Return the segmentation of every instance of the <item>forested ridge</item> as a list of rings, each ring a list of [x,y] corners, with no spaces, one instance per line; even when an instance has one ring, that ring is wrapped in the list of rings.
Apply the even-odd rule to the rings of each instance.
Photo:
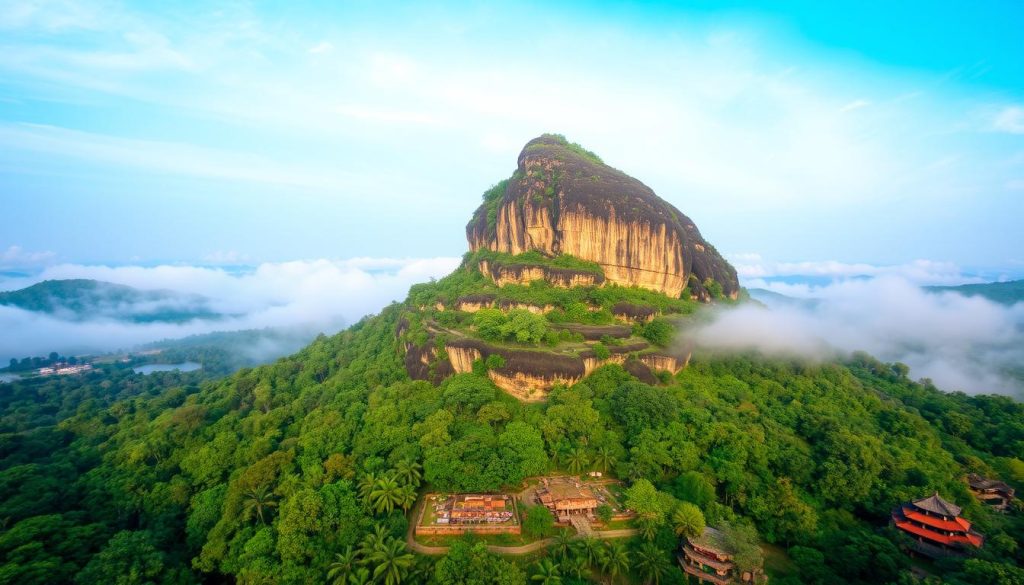
[[[426,482],[438,489],[493,490],[572,459],[585,468],[609,467],[614,476],[657,487],[653,526],[618,552],[632,559],[618,578],[669,582],[683,579],[669,553],[678,544],[670,512],[681,501],[698,505],[708,523],[752,524],[773,550],[785,550],[778,567],[768,564],[774,583],[906,583],[908,562],[885,521],[893,505],[937,490],[959,504],[989,539],[976,559],[947,561],[934,568],[945,583],[1016,583],[1020,581],[1020,513],[1004,516],[988,512],[971,498],[961,478],[968,469],[1023,481],[1024,414],[1020,404],[1005,398],[951,395],[908,379],[905,369],[857,355],[850,363],[809,364],[742,356],[699,356],[666,386],[640,384],[618,366],[606,366],[572,388],[555,389],[546,403],[523,404],[498,391],[482,374],[456,375],[437,386],[407,379],[395,333],[402,306],[393,305],[334,337],[322,337],[294,356],[217,381],[133,393],[134,379],[98,383],[83,395],[70,387],[32,396],[33,380],[2,386],[5,400],[0,487],[3,502],[0,583],[189,583],[193,582],[308,583],[365,578],[382,582],[522,582],[573,557],[575,548],[547,559],[503,560],[467,543],[439,560],[413,556],[403,549],[409,503],[397,495],[402,486]],[[565,570],[558,578],[567,583],[607,577],[610,565],[595,557],[577,577]],[[400,484],[382,499],[379,479]],[[660,560],[636,564],[654,553]]]

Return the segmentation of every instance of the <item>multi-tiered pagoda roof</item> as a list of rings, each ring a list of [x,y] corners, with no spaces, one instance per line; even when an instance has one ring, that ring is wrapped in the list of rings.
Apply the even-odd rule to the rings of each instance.
[[[914,539],[912,548],[918,552],[933,557],[961,554],[971,549],[982,547],[985,538],[972,528],[971,522],[961,517],[961,508],[945,500],[937,492],[931,496],[903,504],[892,511],[892,519],[895,526]]]

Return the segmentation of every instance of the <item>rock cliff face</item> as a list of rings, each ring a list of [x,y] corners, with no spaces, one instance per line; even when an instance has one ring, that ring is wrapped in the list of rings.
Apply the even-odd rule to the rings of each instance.
[[[701,235],[692,221],[638,180],[604,164],[594,155],[554,135],[544,135],[529,142],[519,156],[517,171],[505,185],[489,195],[467,226],[467,236],[472,251],[484,248],[513,255],[535,250],[549,256],[568,254],[600,265],[607,281],[627,286],[638,286],[678,297],[693,276],[702,283],[709,278],[720,284],[725,295],[735,298],[739,290],[736,272]],[[514,282],[524,277],[549,279],[547,273],[518,275],[500,273],[492,276]],[[566,282],[569,287],[583,282]]]

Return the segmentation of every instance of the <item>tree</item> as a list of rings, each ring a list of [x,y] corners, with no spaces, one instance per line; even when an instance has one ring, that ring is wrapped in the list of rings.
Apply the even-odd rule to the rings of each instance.
[[[568,531],[559,531],[554,537],[552,542],[548,547],[549,552],[558,557],[563,558],[567,557],[572,550],[574,542],[574,538],[572,533]]]
[[[374,527],[373,531],[365,535],[361,541],[359,550],[364,560],[370,559],[374,554],[383,549],[390,537],[387,532],[387,528],[382,524],[378,523]]]
[[[549,559],[542,559],[536,566],[537,573],[531,576],[531,580],[537,582],[541,585],[562,585],[561,573],[559,567]]]
[[[405,577],[415,561],[415,556],[407,551],[405,543],[397,539],[390,538],[385,541],[382,547],[373,553],[368,559],[374,568],[372,573],[375,581],[383,581],[384,585],[399,585]]]
[[[617,576],[628,571],[630,567],[630,557],[628,552],[624,545],[618,541],[614,540],[608,540],[603,550],[599,563],[601,568],[611,579],[613,583]]]
[[[266,524],[265,515],[265,509],[278,506],[274,500],[271,492],[267,486],[261,484],[261,486],[247,490],[244,495],[245,499],[244,507],[248,516],[254,511],[261,524]]]
[[[356,570],[358,559],[358,555],[350,544],[343,552],[335,554],[335,558],[329,566],[327,575],[329,582],[333,585],[346,585],[349,580],[349,576]]]
[[[615,465],[617,460],[612,449],[606,445],[601,445],[596,450],[594,458],[594,463],[602,473],[607,473],[610,468]]]
[[[697,471],[689,471],[680,475],[673,484],[673,491],[675,496],[682,500],[690,502],[700,507],[705,506],[715,500],[715,487],[703,474]]]
[[[403,459],[396,465],[395,469],[398,479],[405,484],[413,486],[415,488],[419,487],[422,479],[422,467],[417,461],[410,459]]]
[[[705,519],[703,514],[697,506],[688,502],[682,502],[676,508],[672,516],[672,521],[674,529],[676,535],[688,538],[694,538],[700,536],[703,532],[705,528]]]
[[[568,466],[568,470],[573,473],[579,473],[585,469],[589,462],[589,458],[585,449],[581,447],[577,447],[570,454],[567,460]]]
[[[659,491],[647,479],[639,479],[631,486],[625,490],[625,502],[627,507],[635,512],[641,518],[647,518],[656,525],[663,524],[667,516],[676,505],[674,498],[670,495]]]
[[[664,552],[652,543],[647,542],[642,544],[636,552],[635,566],[640,574],[644,579],[646,583],[650,583],[659,584],[661,579],[669,570],[671,566]]]
[[[399,484],[397,477],[393,474],[388,474],[378,478],[374,487],[369,496],[374,509],[378,514],[383,513],[391,513],[396,506],[401,506],[407,502],[407,494],[402,485]]]
[[[551,531],[554,525],[554,517],[548,508],[538,505],[526,508],[522,529],[529,536],[535,538],[542,538],[547,536]]]
[[[100,552],[96,554],[74,580],[80,585],[139,585],[151,583],[164,571],[164,555],[158,550],[153,541],[152,536],[148,531],[121,531],[114,535]]]
[[[438,561],[434,567],[434,581],[443,584],[478,585],[521,585],[527,581],[519,566],[502,559],[487,550],[486,544],[479,542],[471,545],[464,540],[457,540],[451,545],[447,554]]]
[[[753,571],[761,567],[763,563],[763,554],[759,544],[757,533],[753,525],[737,523],[722,522],[719,526],[726,546],[734,552],[733,561],[741,571]]]
[[[372,472],[368,472],[360,478],[358,486],[359,492],[364,501],[369,502],[371,493],[376,487],[378,476]]]

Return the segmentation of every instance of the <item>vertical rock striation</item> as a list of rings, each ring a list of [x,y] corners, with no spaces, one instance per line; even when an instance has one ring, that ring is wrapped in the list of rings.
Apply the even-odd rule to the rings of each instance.
[[[545,135],[528,142],[519,156],[517,170],[501,191],[496,192],[479,207],[467,227],[467,238],[473,251],[484,248],[513,255],[535,250],[549,256],[567,254],[599,264],[607,281],[627,286],[637,286],[679,297],[693,275],[701,284],[709,278],[720,284],[725,295],[735,298],[739,290],[736,272],[701,235],[691,220],[639,181],[604,164],[594,155],[556,135]]]

